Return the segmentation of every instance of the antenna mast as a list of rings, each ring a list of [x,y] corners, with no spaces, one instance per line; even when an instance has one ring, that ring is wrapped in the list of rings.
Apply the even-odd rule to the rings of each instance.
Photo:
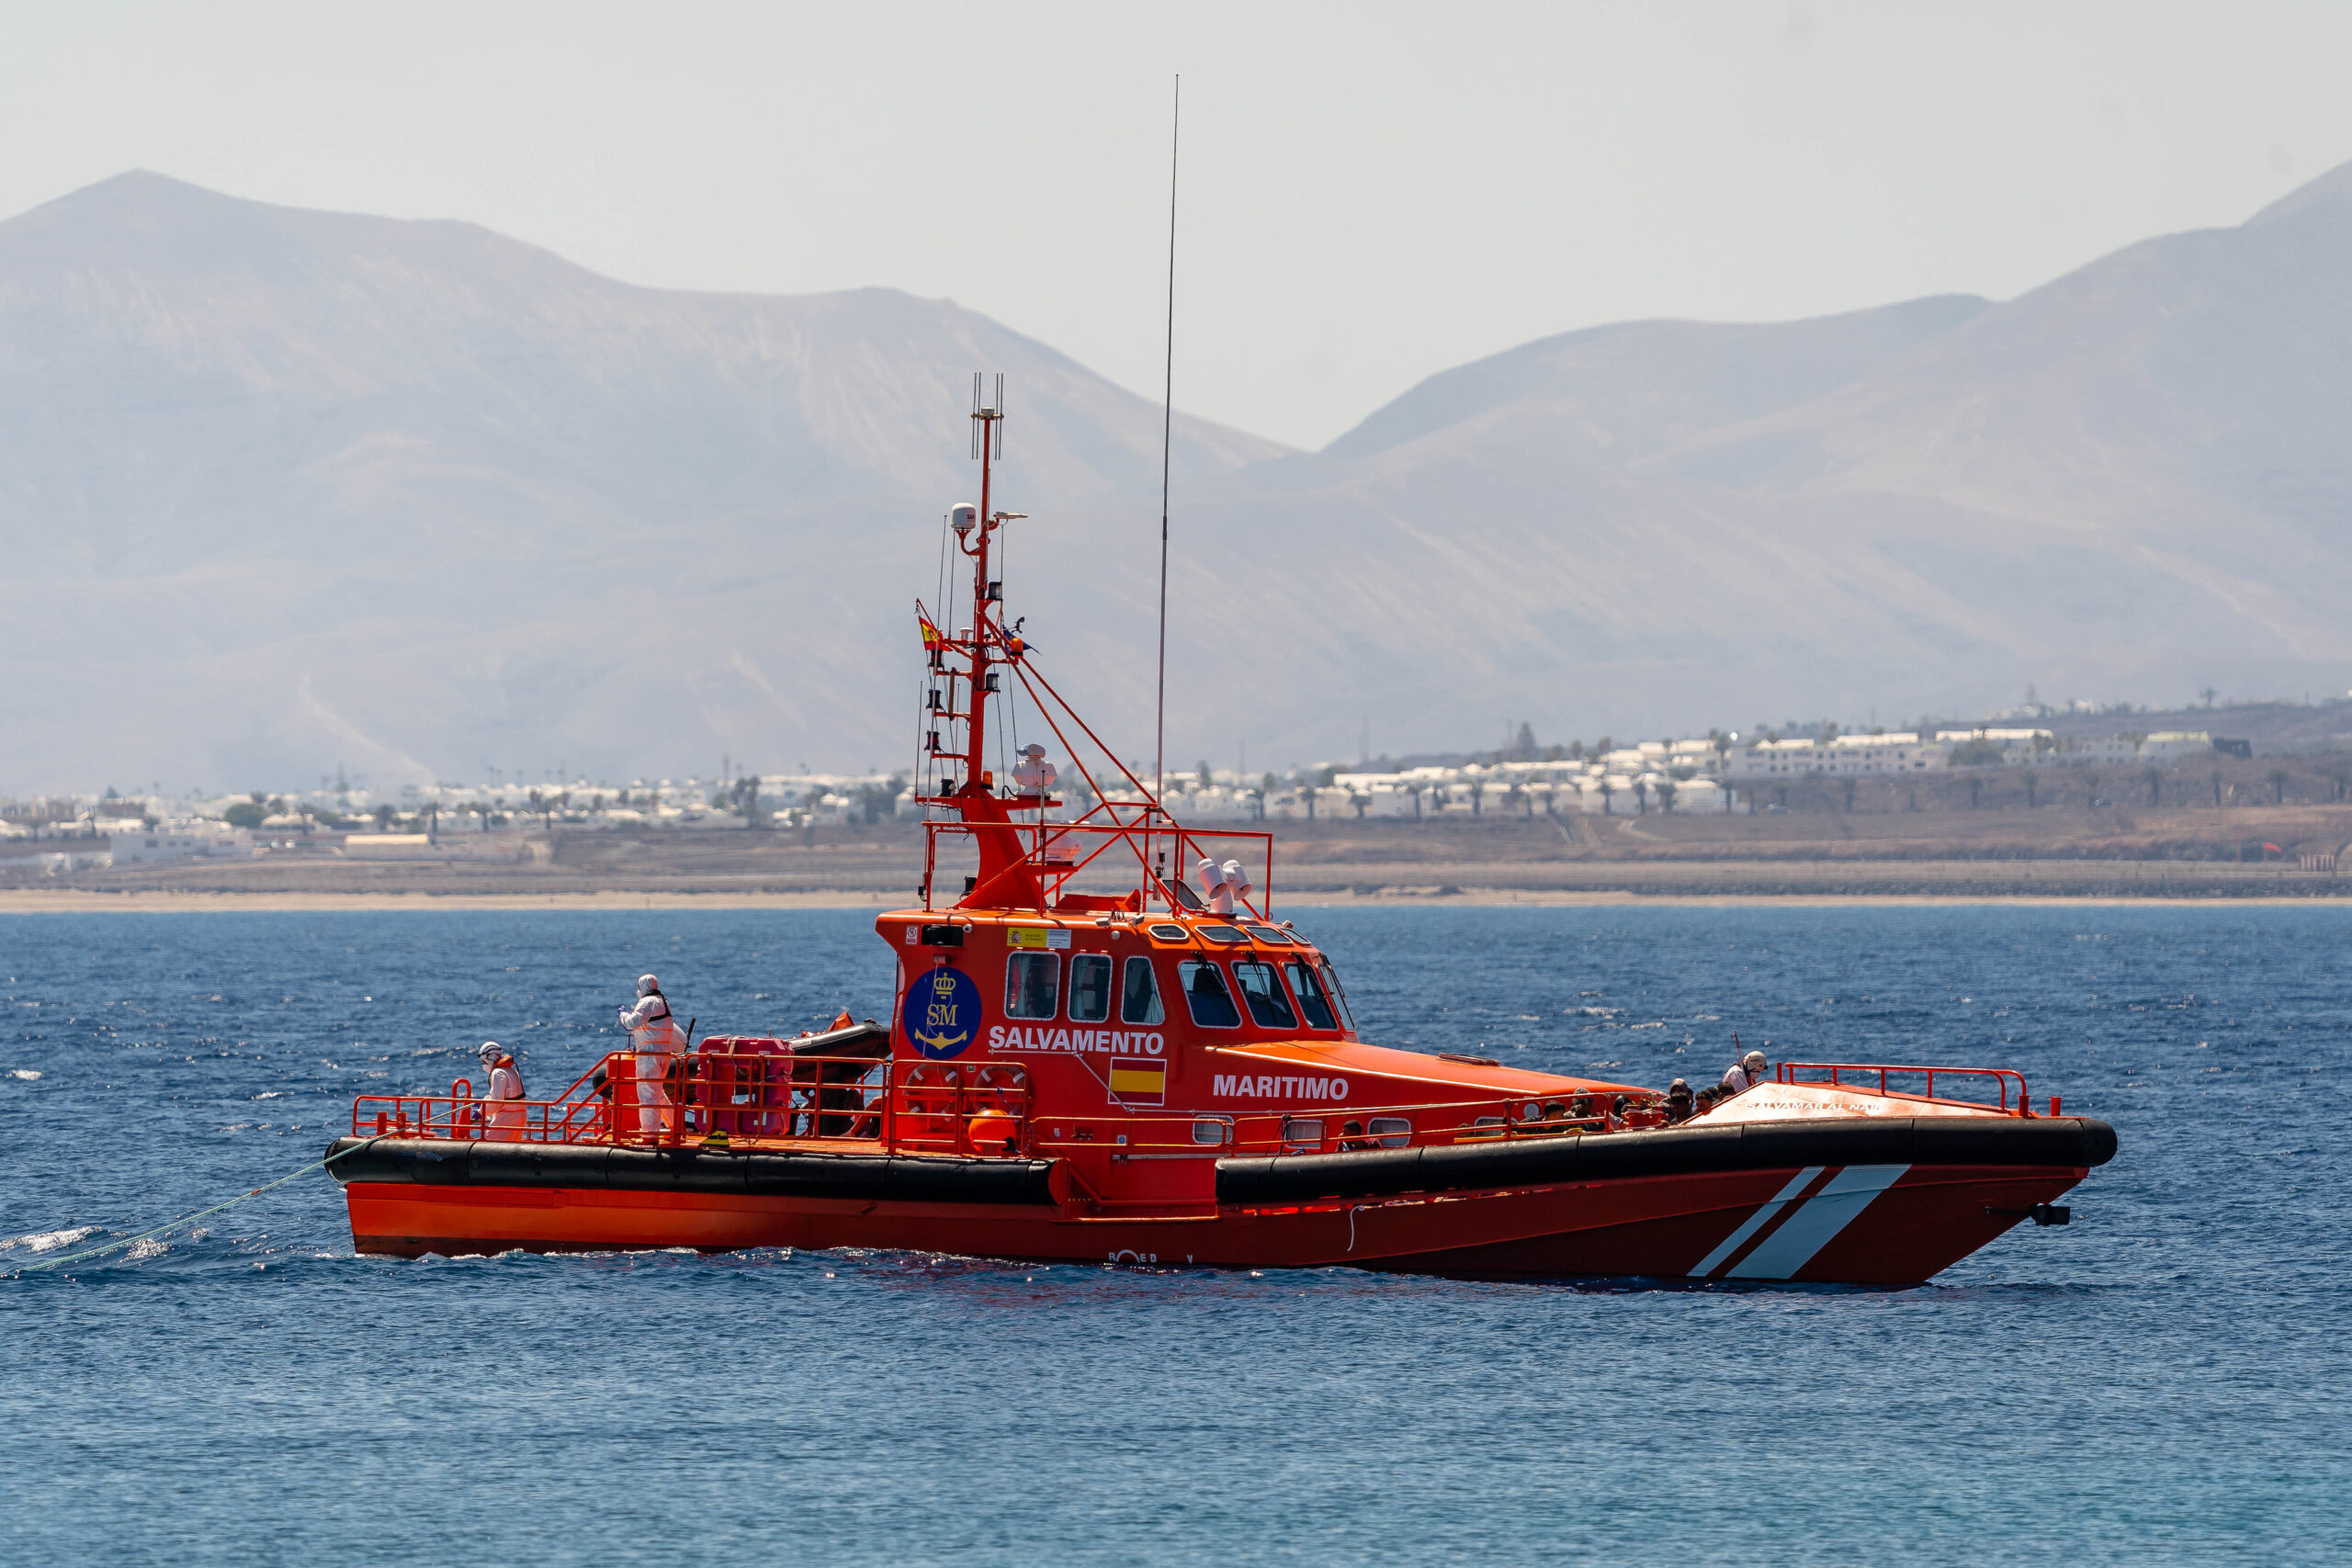
[[[1181,76],[1175,78],[1171,121],[1170,200],[1167,329],[1163,416],[1163,468],[1159,604],[1158,687],[1156,711],[1154,802],[1163,795],[1167,585],[1168,581],[1170,467],[1172,448],[1172,363],[1178,152],[1181,128]]]

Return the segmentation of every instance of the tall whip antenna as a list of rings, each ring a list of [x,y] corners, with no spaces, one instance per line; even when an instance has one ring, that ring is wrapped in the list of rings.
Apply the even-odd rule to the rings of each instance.
[[[1169,515],[1170,468],[1172,447],[1172,369],[1178,151],[1181,127],[1181,76],[1176,75],[1171,119],[1170,202],[1167,335],[1163,423],[1163,469],[1159,576],[1158,681],[1156,717],[1154,800],[1163,794]]]

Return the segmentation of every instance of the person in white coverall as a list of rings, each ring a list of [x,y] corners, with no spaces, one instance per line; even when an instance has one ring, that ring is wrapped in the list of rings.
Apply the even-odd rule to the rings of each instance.
[[[1720,1084],[1726,1097],[1743,1092],[1750,1088],[1767,1081],[1768,1062],[1762,1051],[1751,1050],[1726,1070]]]
[[[650,1134],[662,1132],[672,1112],[663,1080],[674,1054],[684,1048],[682,1035],[654,974],[642,975],[638,983],[638,1002],[619,1014],[619,1023],[631,1032],[631,1047],[635,1054],[639,1131]]]
[[[520,1141],[527,1114],[521,1103],[526,1094],[514,1057],[495,1042],[485,1042],[478,1052],[487,1075],[484,1137],[498,1141]]]

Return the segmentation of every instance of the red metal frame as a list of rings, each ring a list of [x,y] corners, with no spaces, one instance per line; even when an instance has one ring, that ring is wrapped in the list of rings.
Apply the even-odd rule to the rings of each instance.
[[[635,1078],[636,1053],[616,1052],[600,1063],[613,1094],[581,1091],[595,1080],[593,1069],[556,1100],[487,1101],[459,1094],[363,1095],[353,1102],[353,1135],[653,1146],[701,1141],[716,1134],[774,1144],[857,1142],[912,1152],[1041,1157],[1087,1148],[1220,1156],[1340,1152],[1378,1146],[1442,1145],[1664,1125],[1663,1097],[1631,1094],[1622,1115],[1608,1105],[1575,1105],[1576,1095],[1515,1096],[1373,1106],[1205,1112],[1136,1109],[1099,1115],[1038,1115],[1027,1070],[1012,1062],[942,1062],[718,1053],[679,1054],[660,1081]],[[479,1114],[493,1104],[521,1110],[524,1121],[503,1139]],[[627,1100],[627,1088],[641,1081],[662,1084],[666,1104]],[[1009,1123],[1004,1139],[976,1136],[975,1123],[994,1116]],[[1375,1118],[1404,1118],[1410,1130],[1374,1135],[1367,1126]],[[1212,1122],[1228,1130],[1218,1144],[1201,1144],[1193,1129]],[[657,1111],[657,1130],[643,1130],[630,1111]],[[1306,1122],[1320,1123],[1311,1139],[1297,1131]]]
[[[1136,857],[1145,888],[1156,892],[1164,908],[1182,908],[1150,862],[1153,839],[1169,840],[1180,865],[1203,849],[1206,840],[1249,840],[1257,843],[1264,880],[1258,885],[1259,902],[1242,899],[1236,917],[1263,920],[1272,919],[1272,834],[1260,831],[1184,829],[1163,818],[1156,823],[1148,819],[1159,813],[1132,802],[1099,801],[1084,814],[1068,822],[1040,823],[1035,827],[1035,842],[1017,866],[1037,875],[1051,896],[1039,901],[1042,913],[1059,901],[1062,886],[1100,859],[1115,843],[1125,844]],[[977,836],[986,826],[957,820],[926,820],[925,861],[922,889],[924,910],[940,908],[933,893],[941,835]],[[964,895],[956,907],[1001,908],[1003,905],[988,903],[1013,868],[1006,868]],[[1049,858],[1055,847],[1099,840],[1082,857],[1057,861]],[[1144,812],[1146,820],[1125,821],[1118,813],[1123,807]]]
[[[2014,1114],[2030,1115],[2025,1078],[2014,1069],[1860,1063],[1782,1062],[1776,1071],[1776,1081],[1786,1084],[1812,1081],[1836,1088],[1849,1088],[1841,1076],[1849,1073],[1876,1074],[1878,1081],[1875,1092],[1883,1096],[1984,1108],[1984,1101],[1939,1096],[1934,1092],[1937,1076],[1992,1077],[1999,1093],[1999,1110]],[[1910,1094],[1889,1087],[1889,1074],[1921,1075],[1926,1078],[1925,1093]],[[1828,1073],[1826,1080],[1801,1080],[1792,1075],[1800,1071]],[[2010,1084],[2015,1086],[2016,1096],[2014,1107],[2010,1099]]]

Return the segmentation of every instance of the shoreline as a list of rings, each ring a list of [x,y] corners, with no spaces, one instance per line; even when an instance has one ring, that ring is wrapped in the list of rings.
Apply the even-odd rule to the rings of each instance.
[[[771,893],[708,892],[481,893],[287,892],[221,893],[0,889],[0,916],[82,913],[201,913],[687,910],[773,909],[886,910],[912,906],[887,896],[853,890]],[[2336,895],[2247,896],[1958,893],[1917,894],[1809,891],[1786,893],[1674,893],[1464,887],[1447,892],[1313,893],[1278,899],[1280,910],[1374,907],[1758,908],[1840,908],[2002,906],[2034,908],[2332,908],[2346,901]]]

